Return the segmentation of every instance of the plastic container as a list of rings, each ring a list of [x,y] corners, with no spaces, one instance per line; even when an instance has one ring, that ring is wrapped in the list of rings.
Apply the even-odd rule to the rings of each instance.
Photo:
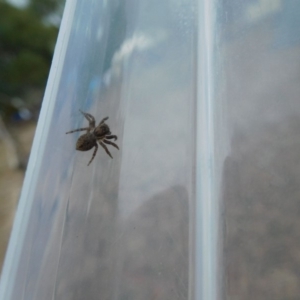
[[[297,274],[298,190],[300,140],[299,63],[298,4],[294,1],[220,1],[200,0],[164,1],[152,0],[104,1],[68,1],[66,7],[21,197],[1,279],[0,300],[9,300],[156,299],[201,299],[206,300],[229,299],[294,299],[299,295]],[[66,131],[87,126],[88,122],[79,110],[92,114],[98,123],[105,116],[112,133],[118,136],[119,151],[108,144],[112,160],[100,145],[93,162],[88,166],[93,150],[82,152],[75,150],[76,141],[84,132],[65,135]]]

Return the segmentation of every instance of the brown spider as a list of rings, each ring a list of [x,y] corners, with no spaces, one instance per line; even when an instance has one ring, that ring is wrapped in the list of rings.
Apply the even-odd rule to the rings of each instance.
[[[84,112],[80,110],[80,111],[89,122],[89,127],[82,128],[70,131],[65,133],[67,134],[79,131],[83,131],[85,130],[88,132],[78,138],[76,145],[76,150],[83,151],[87,151],[95,147],[92,157],[88,164],[89,165],[93,160],[97,152],[98,148],[97,141],[104,149],[109,156],[113,158],[106,145],[105,144],[111,145],[118,149],[120,148],[116,144],[106,139],[112,139],[117,140],[117,135],[111,135],[110,128],[105,122],[108,118],[108,117],[103,118],[97,127],[95,127],[95,118],[90,114]]]

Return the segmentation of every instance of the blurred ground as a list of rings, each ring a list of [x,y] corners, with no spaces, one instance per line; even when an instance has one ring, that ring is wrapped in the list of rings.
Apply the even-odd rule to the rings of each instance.
[[[2,266],[13,222],[15,211],[20,193],[25,173],[23,169],[20,168],[16,169],[11,169],[9,166],[6,146],[2,140],[0,140],[0,270]],[[28,158],[31,147],[36,125],[35,123],[24,123],[13,126],[9,130],[14,138],[17,147],[17,151],[21,161],[24,163]]]

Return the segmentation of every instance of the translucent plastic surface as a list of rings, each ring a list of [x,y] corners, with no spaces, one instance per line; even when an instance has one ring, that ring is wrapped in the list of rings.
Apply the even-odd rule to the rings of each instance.
[[[32,154],[2,281],[1,299],[65,299],[188,299],[190,263],[190,235],[194,210],[195,118],[196,96],[194,76],[197,68],[195,29],[196,23],[194,3],[171,3],[156,1],[68,1],[57,47]],[[106,115],[112,134],[117,134],[119,150],[107,145],[113,157],[109,157],[101,146],[91,165],[87,165],[94,151],[80,152],[75,150],[76,140],[84,132],[65,135],[67,131],[82,127],[87,127],[88,123],[79,110],[92,114],[96,119],[97,125]]]
[[[208,300],[227,299],[297,299],[299,292],[297,266],[299,253],[297,239],[299,211],[298,207],[300,158],[300,123],[299,80],[300,74],[299,1],[169,0],[143,0],[92,1],[68,1],[65,12],[20,203],[0,285],[0,300],[10,300],[155,299],[195,299]],[[112,133],[118,136],[119,151],[108,144],[113,160],[100,147],[92,163],[87,166],[94,150],[83,152],[75,150],[76,140],[84,132],[65,135],[67,131],[89,125],[79,109],[94,115],[97,123],[106,116]]]
[[[225,206],[224,214],[226,227],[225,236],[225,266],[226,292],[228,299],[239,300],[298,299],[300,294],[299,275],[299,232],[300,128],[300,2],[291,0],[275,1],[227,1],[223,9],[224,32],[222,34],[223,47],[221,52],[223,64],[222,68],[226,85],[224,92],[227,102],[227,108],[230,150],[223,166],[223,199]]]

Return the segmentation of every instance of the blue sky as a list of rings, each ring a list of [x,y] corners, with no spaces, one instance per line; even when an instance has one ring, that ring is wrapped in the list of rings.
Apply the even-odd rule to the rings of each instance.
[[[20,7],[24,7],[28,2],[27,0],[8,0],[8,2],[16,6]]]

